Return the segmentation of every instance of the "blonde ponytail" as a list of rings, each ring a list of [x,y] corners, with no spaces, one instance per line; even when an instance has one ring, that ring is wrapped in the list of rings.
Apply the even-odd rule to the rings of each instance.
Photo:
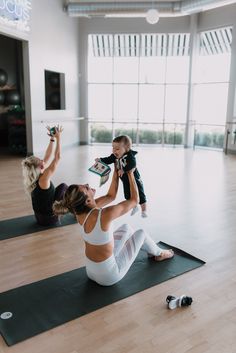
[[[36,186],[36,182],[38,179],[41,173],[39,164],[39,160],[38,158],[34,156],[31,156],[24,159],[21,164],[22,165],[23,181],[26,192],[29,194],[34,190]]]
[[[81,214],[89,211],[90,209],[86,204],[87,196],[85,193],[79,190],[79,185],[75,184],[71,184],[68,188],[65,193],[62,200],[60,201],[55,201],[53,205],[53,210],[54,214],[58,216],[63,215],[69,212],[73,214]]]

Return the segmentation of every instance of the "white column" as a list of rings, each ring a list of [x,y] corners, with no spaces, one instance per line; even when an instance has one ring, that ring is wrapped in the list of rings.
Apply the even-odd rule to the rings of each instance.
[[[224,150],[226,149],[227,131],[228,129],[230,132],[228,136],[228,152],[236,153],[236,142],[234,145],[234,135],[233,131],[235,131],[236,129],[236,23],[235,21],[233,28],[232,42],[231,49],[231,57],[230,72],[229,85],[228,92],[227,115],[226,131],[224,145]]]
[[[88,75],[87,74],[88,66],[87,61],[88,63],[88,35],[86,31],[83,31],[83,20],[80,20],[79,23],[79,96],[80,116],[85,117],[80,123],[80,145],[89,144],[88,118],[88,90],[87,79]]]
[[[186,122],[185,139],[184,146],[185,148],[190,147],[192,147],[194,142],[194,123],[192,119],[193,111],[193,107],[194,79],[194,75],[196,63],[196,58],[198,54],[198,36],[197,32],[198,18],[198,14],[193,14],[190,18],[190,52],[189,75],[188,93],[187,102],[187,115]]]

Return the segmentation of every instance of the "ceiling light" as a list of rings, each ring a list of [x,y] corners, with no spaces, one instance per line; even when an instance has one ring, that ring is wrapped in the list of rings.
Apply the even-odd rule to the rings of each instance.
[[[159,19],[159,12],[155,9],[151,8],[153,9],[149,9],[146,14],[146,21],[150,24],[154,24],[158,23]]]

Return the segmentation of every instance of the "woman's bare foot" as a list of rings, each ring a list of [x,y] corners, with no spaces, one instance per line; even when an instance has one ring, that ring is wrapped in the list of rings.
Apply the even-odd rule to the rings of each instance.
[[[171,248],[170,250],[163,250],[159,256],[154,256],[154,260],[157,261],[161,261],[172,258],[174,256],[174,252]]]

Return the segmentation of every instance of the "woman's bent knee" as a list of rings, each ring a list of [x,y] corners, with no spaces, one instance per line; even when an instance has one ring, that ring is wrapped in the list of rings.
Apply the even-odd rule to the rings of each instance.
[[[128,224],[123,224],[123,226],[122,226],[124,230],[128,232],[129,233],[130,233],[134,232],[132,227]]]
[[[122,224],[121,226],[116,229],[116,231],[122,231],[126,233],[132,233],[134,232],[132,227],[128,224]]]
[[[138,229],[134,234],[135,239],[139,239],[143,241],[145,240],[146,236],[146,234],[144,230],[142,229]]]
[[[142,229],[137,229],[139,230],[135,231],[134,235],[136,239],[143,239],[144,240],[146,236],[146,234],[144,230]]]

